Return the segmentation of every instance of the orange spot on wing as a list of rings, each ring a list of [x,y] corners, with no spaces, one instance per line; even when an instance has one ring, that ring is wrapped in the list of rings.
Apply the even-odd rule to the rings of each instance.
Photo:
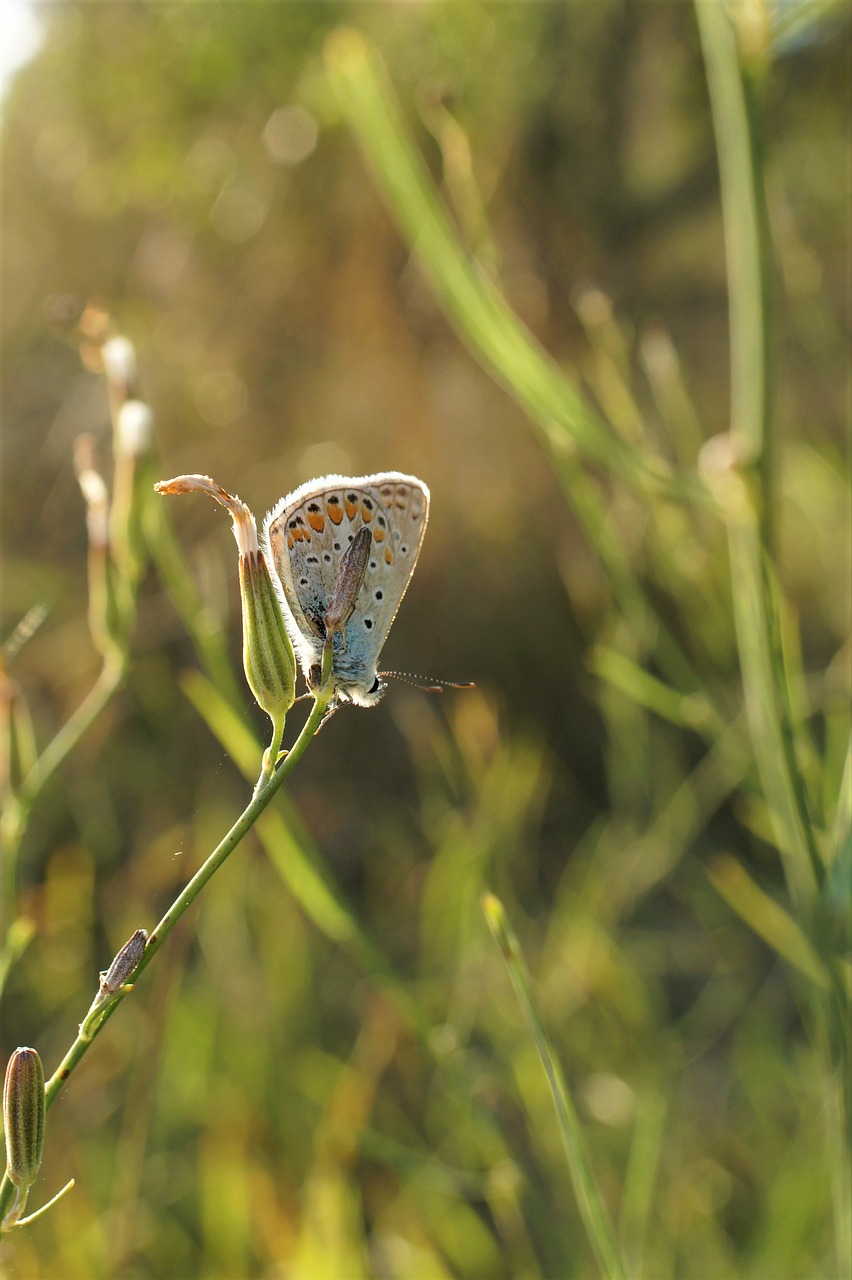
[[[339,525],[343,518],[343,512],[339,503],[328,503],[326,506],[326,511],[330,519],[334,525]]]
[[[374,541],[378,542],[382,542],[385,538],[386,535],[385,530],[380,527],[376,527],[373,532]]]
[[[354,518],[358,508],[356,503],[352,503],[347,500],[344,500],[344,504],[347,515],[351,522]]]
[[[385,550],[385,562],[389,565],[393,562],[393,556],[390,547]]]
[[[287,534],[287,543],[288,549],[292,549],[294,545],[294,539],[292,534]]]
[[[303,541],[310,542],[310,533],[305,529],[296,527],[293,531],[292,537],[297,541]]]
[[[364,522],[368,522],[372,520],[373,514],[372,510],[368,509],[363,503],[360,508],[362,517]]]
[[[312,513],[308,512],[308,521],[312,528],[318,533],[322,533],[324,529],[325,518],[321,512]]]

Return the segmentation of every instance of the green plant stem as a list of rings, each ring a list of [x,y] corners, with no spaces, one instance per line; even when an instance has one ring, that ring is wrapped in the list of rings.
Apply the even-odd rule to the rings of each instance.
[[[148,475],[151,458],[125,453],[119,444],[118,417],[123,401],[108,384],[115,454],[114,491],[110,514],[110,545],[89,544],[89,623],[92,640],[102,657],[101,671],[87,695],[34,762],[16,793],[5,800],[0,821],[0,857],[2,861],[2,900],[0,904],[0,937],[5,945],[17,894],[17,870],[21,846],[34,806],[50,780],[126,680],[129,657],[129,640],[135,621],[138,590],[144,566],[144,552],[137,529],[144,508],[152,505]],[[0,992],[11,967],[7,956],[7,963],[0,962]]]
[[[314,705],[294,745],[274,772],[261,777],[249,804],[222,840],[171,905],[151,933],[142,957],[133,975],[134,981],[144,972],[181,918],[206,884],[227,859],[266,808],[284,781],[299,762],[321,723],[331,695],[331,686],[327,684],[316,696]],[[49,1108],[98,1035],[132,987],[126,986],[116,991],[112,1000],[85,1018],[74,1041],[45,1086],[46,1104]],[[0,1187],[0,1223],[4,1219],[14,1193],[14,1186],[5,1174]]]
[[[487,922],[499,946],[529,1028],[550,1088],[570,1174],[581,1217],[590,1243],[598,1261],[602,1274],[612,1280],[624,1280],[627,1273],[616,1233],[597,1186],[586,1151],[576,1112],[559,1065],[555,1058],[542,1022],[532,997],[530,978],[516,936],[510,926],[501,902],[490,892],[483,895],[482,903]]]
[[[817,888],[823,877],[824,871],[806,804],[805,789],[796,762],[789,719],[782,704],[783,679],[777,669],[778,657],[775,646],[764,572],[764,551],[755,512],[733,513],[728,522],[728,541],[735,625],[747,717],[761,785],[767,801],[790,892],[802,920],[810,923]]]
[[[727,5],[695,0],[708,79],[719,160],[729,288],[731,363],[731,417],[732,459],[739,455],[746,465],[733,476],[737,484],[723,505],[727,526],[735,624],[746,711],[760,779],[769,808],[790,894],[801,924],[826,964],[832,987],[827,994],[807,983],[815,1044],[821,1058],[826,1095],[827,1144],[832,1157],[835,1240],[839,1273],[848,1275],[852,1269],[852,1181],[850,1177],[849,1143],[852,1120],[852,1079],[848,1027],[849,1002],[840,970],[830,953],[831,941],[819,926],[817,895],[826,873],[807,806],[806,789],[797,763],[793,713],[785,694],[789,686],[781,652],[778,616],[768,582],[769,445],[771,440],[770,385],[770,244],[765,206],[755,89]]]
[[[727,5],[695,0],[713,114],[722,192],[730,317],[731,430],[748,443],[750,459],[761,469],[764,491],[766,487],[766,465],[771,436],[770,283],[771,269],[762,175],[758,161],[758,133],[746,73],[738,54],[737,37]]]
[[[327,938],[347,951],[386,995],[408,1027],[430,1048],[434,1024],[412,995],[410,984],[394,970],[392,963],[365,931],[327,866],[323,865],[319,851],[301,829],[294,813],[281,802],[273,812],[263,815],[256,831],[279,875],[306,915]],[[222,746],[226,748],[247,781],[254,775],[250,761],[257,760],[258,744],[242,718],[235,714],[224,696],[199,672],[186,674],[181,683],[186,695]]]
[[[273,731],[270,743],[263,753],[261,771],[255,789],[255,793],[269,784],[276,772],[276,767],[281,748],[285,726],[285,718],[283,715],[273,722]]]
[[[47,746],[23,782],[22,795],[28,807],[33,804],[49,780],[94,722],[123,682],[126,674],[126,659],[117,653],[104,661],[101,671],[92,689]]]
[[[822,873],[822,866],[805,800],[805,789],[795,761],[789,709],[782,705],[786,685],[764,571],[765,543],[764,515],[769,501],[767,462],[771,423],[768,388],[770,380],[769,238],[765,214],[757,122],[729,13],[725,6],[697,0],[696,6],[708,78],[719,159],[729,289],[731,373],[731,432],[749,469],[735,501],[722,506],[727,522],[735,620],[747,715],[763,789],[772,812],[779,848],[784,858],[790,889],[801,912],[807,911]]]
[[[249,804],[217,847],[177,898],[151,933],[144,954],[133,977],[138,977],[148,966],[178,921],[205,885],[230,855],[266,808],[281,785],[299,762],[320,725],[330,698],[330,689],[326,688],[317,693],[313,707],[296,741],[277,769],[266,777],[256,789]],[[56,1078],[57,1071],[46,1086],[48,1096]]]

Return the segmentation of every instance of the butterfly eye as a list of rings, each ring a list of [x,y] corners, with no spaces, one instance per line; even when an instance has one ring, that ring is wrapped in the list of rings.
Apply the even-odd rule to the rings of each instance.
[[[376,693],[379,689],[380,685],[380,681],[377,676],[369,690],[370,695]]]

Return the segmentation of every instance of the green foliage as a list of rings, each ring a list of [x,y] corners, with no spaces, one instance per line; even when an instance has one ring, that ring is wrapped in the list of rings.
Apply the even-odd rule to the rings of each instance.
[[[5,174],[6,636],[35,604],[52,610],[36,634],[9,649],[2,698],[7,766],[3,1044],[36,1043],[49,1073],[61,1059],[111,957],[137,927],[150,928],[233,824],[260,769],[265,721],[238,680],[239,601],[229,534],[201,503],[170,510],[150,493],[152,458],[129,490],[128,545],[86,570],[85,510],[70,476],[73,436],[107,430],[103,387],[44,328],[48,295],[102,296],[136,344],[164,473],[212,471],[260,509],[311,475],[399,467],[429,481],[434,510],[420,565],[387,649],[392,665],[476,679],[479,689],[434,700],[400,687],[371,715],[341,710],[180,925],[50,1109],[37,1204],[74,1174],[76,1189],[4,1245],[17,1275],[567,1276],[618,1271],[608,1220],[631,1273],[656,1278],[841,1276],[848,1259],[844,1076],[849,1079],[849,513],[844,380],[849,199],[837,179],[846,68],[841,13],[829,4],[704,6],[700,27],[688,5],[476,5],[71,5],[48,11],[44,49],[11,88],[4,128]],[[485,888],[502,900],[501,933],[532,1035],[480,907]],[[574,1199],[578,1184],[599,1204],[600,1238]],[[726,286],[733,311],[733,410],[729,409]],[[86,621],[91,598],[104,602],[100,632]]]

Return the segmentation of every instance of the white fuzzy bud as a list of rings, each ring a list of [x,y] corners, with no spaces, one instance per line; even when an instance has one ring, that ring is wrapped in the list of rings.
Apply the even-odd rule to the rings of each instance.
[[[125,387],[135,379],[137,368],[135,347],[130,340],[122,336],[116,336],[107,340],[101,348],[101,352],[105,374],[109,382],[118,386]]]
[[[122,404],[118,411],[117,420],[117,437],[118,449],[122,454],[133,457],[139,457],[148,451],[152,442],[154,415],[149,405],[140,400],[132,399]]]

